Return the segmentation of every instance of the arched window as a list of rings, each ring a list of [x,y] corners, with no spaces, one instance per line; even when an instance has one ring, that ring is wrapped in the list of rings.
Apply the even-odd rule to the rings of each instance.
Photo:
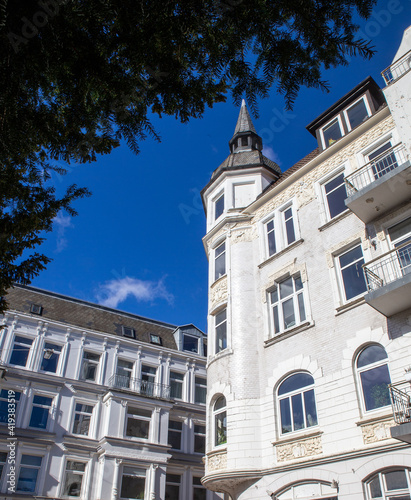
[[[359,381],[361,388],[363,403],[366,411],[370,411],[376,409],[386,406],[390,404],[390,398],[388,386],[391,382],[388,366],[388,358],[385,349],[380,345],[370,345],[361,351],[358,356],[356,364]]]
[[[283,434],[314,426],[318,424],[317,419],[316,407],[314,389],[314,379],[310,374],[304,373],[298,373],[290,376],[282,382],[278,389],[278,396],[280,408],[280,417],[281,433]]]
[[[312,500],[315,498],[320,498],[326,500],[338,500],[336,488],[329,484],[310,481],[305,482],[293,485],[282,491],[273,497],[277,500]]]
[[[367,500],[371,500],[375,499],[382,500],[409,500],[411,491],[411,482],[410,471],[406,469],[397,468],[379,472],[366,482],[366,490]]]
[[[214,430],[215,436],[214,441],[214,445],[217,446],[225,444],[227,441],[227,435],[226,400],[224,396],[220,396],[215,402],[213,407],[214,425]]]

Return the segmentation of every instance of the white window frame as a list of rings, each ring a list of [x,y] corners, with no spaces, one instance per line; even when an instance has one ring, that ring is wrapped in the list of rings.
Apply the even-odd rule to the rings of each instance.
[[[293,198],[269,214],[261,221],[260,234],[261,240],[263,243],[263,252],[264,260],[271,258],[278,254],[292,245],[300,239],[300,233],[297,214],[297,209],[295,200]],[[291,243],[288,243],[288,238],[285,217],[285,212],[289,209],[291,209],[293,223],[294,239]],[[276,251],[270,256],[268,238],[268,232],[267,225],[271,222],[273,222],[274,228],[273,227]]]
[[[202,404],[206,404],[206,399],[204,402],[200,402],[196,401],[196,389],[198,388],[207,390],[207,381],[206,376],[196,375],[194,377],[194,403],[202,405]],[[203,379],[201,380],[205,382],[198,382],[197,384],[197,379]]]
[[[21,471],[22,467],[30,469],[34,469],[38,470],[34,492],[28,492],[34,496],[38,495],[42,478],[42,474],[44,465],[45,456],[36,452],[32,452],[31,450],[26,450],[21,450],[18,462],[18,467],[16,467],[16,494],[23,492],[25,491],[17,489]],[[23,456],[27,456],[41,458],[41,464],[38,466],[34,466],[26,464],[21,463]],[[27,492],[24,493],[27,494]]]
[[[43,345],[41,350],[41,354],[38,371],[41,373],[48,373],[57,375],[61,375],[62,369],[64,363],[63,359],[65,354],[64,345],[62,345],[57,342],[55,342],[51,339],[44,339]],[[41,369],[42,365],[46,351],[53,351],[52,355],[56,353],[54,348],[46,348],[47,344],[56,347],[60,348],[59,354],[59,358],[57,364],[55,372],[46,371]]]
[[[7,398],[0,398],[2,399],[0,400],[5,402],[7,406],[7,420],[12,416],[9,412],[9,405],[14,405],[14,411],[15,419],[14,423],[17,428],[17,421],[19,414],[18,408],[21,403],[23,392],[22,390],[3,386],[0,390],[3,390],[7,392]],[[17,393],[20,394],[19,398],[17,399],[10,394],[9,395],[9,391],[11,391],[16,395]],[[0,425],[7,425],[8,423],[9,422],[4,422]],[[12,401],[14,398],[15,402],[13,403]]]
[[[122,362],[126,362],[131,364],[131,368],[126,368],[122,367],[122,370],[127,371],[125,372],[130,373],[129,380],[129,388],[132,388],[135,376],[135,365],[136,365],[135,361],[124,357],[118,357],[116,361],[115,373],[114,373],[116,377],[125,376],[118,373],[119,364],[120,360]]]
[[[194,420],[193,425],[193,431],[194,435],[193,444],[193,453],[198,454],[204,455],[205,454],[206,446],[206,426],[205,422],[195,422]],[[200,436],[200,437],[204,438],[204,451],[201,452],[195,451],[195,442],[196,436]],[[196,432],[196,426],[200,426],[204,428],[204,432]]]
[[[149,408],[134,406],[132,404],[128,404],[126,409],[125,416],[124,435],[125,439],[137,440],[150,441],[151,437],[152,430],[153,410]],[[148,429],[147,437],[130,436],[127,433],[128,418],[135,420],[149,422]],[[151,412],[150,416],[140,415],[132,413],[129,413],[130,408],[136,411]]]
[[[27,423],[26,427],[30,429],[34,429],[42,431],[49,431],[51,424],[51,417],[55,409],[55,394],[48,394],[36,392],[37,393],[33,393],[30,401],[30,405],[31,411],[27,413]],[[38,407],[44,409],[49,408],[48,414],[47,423],[45,428],[37,427],[30,426],[30,423],[34,407]],[[34,403],[34,399],[36,396],[43,397],[51,399],[50,406],[45,405],[38,403]]]
[[[224,213],[226,209],[226,200],[225,191],[226,190],[222,189],[213,197],[212,202],[212,211],[213,223],[217,222]],[[223,210],[219,216],[217,216],[217,212],[216,209],[217,203],[223,196]]]
[[[411,495],[411,473],[409,468],[404,466],[404,467],[399,466],[397,467],[392,467],[381,470],[370,477],[365,483],[365,488],[367,500],[372,500],[370,488],[370,484],[377,476],[379,479],[379,483],[381,490],[382,495],[380,498],[385,500],[390,497],[395,499],[398,495],[399,496]],[[399,471],[405,471],[405,475],[408,485],[407,489],[388,490],[385,478],[385,474],[392,472]]]
[[[366,294],[367,290],[355,296],[348,299],[346,297],[345,285],[342,273],[342,269],[340,263],[340,257],[349,252],[353,250],[359,246],[361,247],[364,263],[368,261],[367,260],[362,243],[361,241],[356,241],[345,247],[336,253],[334,255],[335,268],[337,273],[337,278],[339,294],[340,302],[342,304],[348,304],[358,299]],[[366,284],[366,281],[364,276],[364,280]],[[358,262],[359,260],[355,261]]]
[[[214,282],[227,275],[227,240],[223,240],[218,243],[213,249],[213,277],[212,282]],[[216,274],[216,262],[217,258],[219,258],[223,255],[224,257],[224,273],[217,277]],[[217,250],[221,248],[224,244],[224,250],[219,253],[219,255],[216,255]]]
[[[269,318],[272,337],[280,335],[305,323],[310,321],[310,310],[308,304],[308,299],[307,284],[302,280],[301,271],[294,274],[281,277],[283,278],[276,279],[274,284],[267,290],[267,302],[269,306]],[[292,297],[295,320],[295,324],[287,328],[281,328],[284,323],[282,304],[291,299]],[[293,293],[283,298],[280,297],[280,284],[292,278],[293,286]],[[301,294],[303,298],[303,305],[305,314],[305,318],[301,320],[298,298]],[[274,318],[274,307],[277,307],[277,311],[279,327],[279,331],[276,333]],[[277,291],[278,299],[274,304],[271,300],[271,292],[272,294],[276,287]],[[296,291],[296,285],[295,281],[299,278],[301,281],[302,289]]]
[[[355,371],[358,390],[360,394],[361,406],[363,413],[369,415],[376,412],[380,412],[386,410],[390,406],[390,402],[386,405],[380,406],[376,408],[371,409],[367,409],[366,406],[364,390],[361,378],[361,373],[370,371],[381,366],[385,365],[387,366],[388,374],[391,381],[391,375],[390,371],[388,354],[385,348],[382,344],[369,344],[362,347],[357,354],[355,358],[355,366],[354,364]],[[362,367],[357,367],[358,360],[361,354],[367,349],[374,345],[381,347],[386,352],[387,357],[383,359],[369,364]]]
[[[227,306],[225,306],[217,311],[213,314],[214,332],[214,354],[218,354],[221,352],[225,351],[228,347],[228,310]],[[217,328],[218,326],[225,324],[225,342],[226,346],[221,349],[217,350]],[[224,312],[225,310],[226,315],[225,319],[219,323],[217,323],[217,316]]]
[[[336,115],[338,116],[335,116],[320,128],[320,134],[321,142],[323,149],[324,150],[331,146],[336,142],[346,135],[345,132],[342,119],[340,114]],[[325,144],[325,140],[323,131],[326,128],[334,121],[336,120],[337,119],[340,129],[341,133],[341,137],[334,142],[334,143],[329,145]]]
[[[227,401],[224,395],[220,394],[217,398],[214,399],[212,406],[212,421],[213,419],[212,430],[213,430],[212,439],[213,448],[217,449],[222,448],[227,446],[228,439],[227,412]],[[225,431],[225,435],[226,441],[223,443],[217,444],[217,419],[221,414],[225,414],[226,426]],[[215,409],[215,405],[220,398],[224,398],[225,402],[225,406],[219,409]]]
[[[102,359],[103,353],[94,351],[87,349],[83,349],[82,356],[80,363],[80,369],[78,379],[85,382],[92,383],[100,383],[100,378]],[[96,365],[97,367],[95,373],[95,379],[93,380],[82,377],[83,368],[85,361],[89,362],[91,361],[91,365]],[[86,360],[85,357],[86,354],[90,354],[99,357],[98,361],[96,363],[94,360]]]
[[[325,188],[326,185],[340,175],[344,173],[344,178],[346,177],[348,164],[344,162],[344,164],[335,169],[320,179],[316,185],[317,196],[320,201],[321,208],[320,213],[321,220],[321,224],[324,224],[332,220],[336,220],[336,219],[349,211],[348,207],[343,211],[333,217],[331,217],[327,195]]]
[[[185,333],[183,333],[182,336],[182,350],[185,352],[191,352],[195,354],[199,354],[199,341],[200,339],[194,335]],[[185,337],[187,337],[191,339],[195,339],[196,343],[197,343],[197,347],[195,351],[192,351],[184,349],[184,343]]]
[[[8,363],[9,365],[18,367],[22,369],[26,369],[30,368],[34,351],[35,338],[29,336],[24,334],[20,334],[19,332],[15,332],[13,339],[11,343],[10,353],[8,359]],[[16,339],[17,337],[26,338],[24,339],[31,340],[31,345],[30,345],[25,365],[16,365],[11,363],[11,359],[14,349],[15,344],[16,346]],[[17,345],[24,345],[28,346],[28,344],[26,344],[22,343]]]
[[[368,116],[368,118],[371,117],[372,113],[366,94],[364,94],[358,99],[352,103],[346,108],[345,108],[343,112],[348,131],[352,131],[353,129],[350,122],[348,114],[348,110],[350,109],[361,101],[364,101],[365,106]]]
[[[285,377],[279,384],[276,392],[277,406],[278,422],[279,434],[283,436],[293,435],[296,433],[303,433],[311,430],[319,426],[318,419],[318,407],[316,398],[315,381],[311,373],[301,371],[292,373]],[[279,395],[279,390],[282,384],[288,379],[295,375],[309,375],[313,380],[312,384],[300,387],[299,388],[281,395]],[[294,429],[294,425],[295,423],[293,418],[292,403],[292,398],[297,395],[301,395],[301,400],[303,411],[304,428],[298,429]],[[312,389],[314,393],[314,400],[317,422],[315,425],[307,425],[306,411],[304,393],[311,391]],[[290,412],[292,429],[288,432],[283,432],[282,428],[281,409],[281,401],[286,399],[290,401]]]
[[[172,382],[175,382],[181,385],[181,398],[178,398],[173,396],[173,399],[178,400],[184,400],[184,396],[185,392],[184,390],[185,382],[185,374],[176,370],[171,370],[170,368],[170,376],[169,380],[170,386],[170,397],[171,395],[171,388]],[[172,379],[172,374],[177,374],[182,376],[182,379],[176,378],[178,379]]]
[[[183,491],[182,484],[182,475],[181,471],[179,474],[178,472],[174,473],[172,471],[168,472],[167,470],[166,476],[166,480],[165,482],[166,488],[167,490],[167,485],[176,486],[178,486],[179,494],[179,498],[181,498],[182,494],[182,489]],[[167,476],[177,476],[179,477],[179,481],[178,483],[173,481],[167,480]]]
[[[180,433],[180,447],[178,448],[171,448],[175,450],[183,451],[183,441],[184,427],[184,421],[178,418],[169,417],[168,436],[170,432]],[[170,422],[174,422],[180,424],[181,424],[181,429],[175,429],[170,427]],[[171,445],[170,443],[167,444]],[[167,441],[168,443],[168,438]]]
[[[192,480],[193,497],[194,499],[194,494],[196,489],[199,490],[208,492],[207,491],[207,489],[202,485],[201,480],[201,476],[199,476],[193,475]],[[194,479],[198,480],[199,484],[195,484]],[[207,497],[207,493],[206,494]]]
[[[94,434],[94,415],[95,405],[94,401],[74,400],[73,405],[71,423],[71,434],[80,437],[92,437]],[[75,419],[77,414],[82,415],[89,415],[90,417],[89,423],[88,430],[87,434],[82,434],[74,432]],[[91,414],[84,411],[77,411],[76,408],[78,404],[85,406],[89,406],[92,407]]]
[[[60,494],[61,498],[84,498],[87,490],[87,479],[88,465],[88,461],[74,457],[67,457],[64,461],[64,467],[62,472],[61,481],[61,490]],[[67,463],[72,462],[80,463],[84,464],[84,471],[71,471],[77,475],[82,476],[81,484],[80,495],[64,495],[64,492],[66,480],[66,475],[70,470],[67,469]]]
[[[385,144],[390,141],[392,146],[395,146],[401,142],[400,138],[396,129],[394,129],[379,137],[373,142],[365,147],[356,154],[356,156],[358,167],[362,167],[369,162],[368,156]]]
[[[141,500],[143,500],[146,498],[147,488],[147,469],[128,463],[122,465],[121,475],[119,473],[118,495],[119,499],[124,500],[134,500],[133,498],[121,496],[123,480],[124,476],[133,477],[137,477],[144,478],[144,494]],[[140,471],[142,473],[132,474],[131,473],[125,474],[125,469],[132,469]]]

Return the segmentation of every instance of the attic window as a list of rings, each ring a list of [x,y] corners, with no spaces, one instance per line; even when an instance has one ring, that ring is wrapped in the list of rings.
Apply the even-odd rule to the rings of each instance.
[[[33,304],[31,304],[30,309],[31,314],[42,315],[42,311],[43,309],[41,305]]]
[[[150,341],[152,344],[161,345],[162,345],[162,339],[159,335],[151,333],[150,334]]]
[[[354,129],[356,127],[365,121],[371,114],[368,104],[364,96],[345,111],[347,118],[347,123],[350,130]]]
[[[330,146],[339,139],[343,136],[342,127],[339,117],[337,117],[323,127],[321,131],[323,142],[324,149]]]
[[[184,334],[183,337],[183,350],[191,352],[198,353],[198,338],[193,336]]]
[[[123,337],[124,336],[130,338],[135,338],[135,330],[132,328],[124,326],[122,326]]]
[[[241,137],[241,146],[247,146],[248,144],[248,139],[245,135],[244,137]]]

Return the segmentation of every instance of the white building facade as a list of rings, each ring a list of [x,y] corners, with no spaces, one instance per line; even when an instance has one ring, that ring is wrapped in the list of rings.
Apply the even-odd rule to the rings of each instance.
[[[204,334],[192,325],[178,327],[29,287],[16,286],[8,293],[9,310],[4,317],[0,340],[1,357],[0,376],[0,465],[1,472],[0,499],[49,499],[120,500],[124,499],[213,500],[220,497],[204,488],[200,480],[204,472],[206,373],[205,365],[206,341]]]
[[[411,94],[411,28],[407,30],[391,67],[384,72],[387,85],[383,92],[371,77],[366,79],[306,127],[317,139],[319,147],[282,174],[278,166],[262,155],[262,144],[243,102],[234,135],[230,142],[230,155],[216,170],[202,194],[207,217],[207,232],[204,242],[209,261],[209,321],[206,468],[204,484],[234,500],[268,499],[287,500],[369,500],[376,499],[409,500],[411,496],[411,437],[409,383],[403,380],[411,363]]]

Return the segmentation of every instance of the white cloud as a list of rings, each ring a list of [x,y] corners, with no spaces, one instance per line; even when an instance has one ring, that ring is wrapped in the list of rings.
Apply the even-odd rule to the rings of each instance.
[[[263,155],[264,155],[279,165],[282,165],[278,156],[271,147],[265,146],[262,151]]]
[[[146,281],[126,276],[108,281],[101,285],[96,295],[99,304],[113,308],[117,308],[119,304],[125,301],[129,296],[133,296],[138,301],[152,301],[157,298],[164,299],[170,304],[173,302],[174,298],[172,294],[168,292],[162,279],[157,282]]]
[[[67,240],[65,237],[65,233],[66,229],[73,226],[71,216],[67,215],[63,215],[60,211],[53,220],[54,227],[56,228],[57,234],[57,246],[55,252],[60,253],[67,245]]]

